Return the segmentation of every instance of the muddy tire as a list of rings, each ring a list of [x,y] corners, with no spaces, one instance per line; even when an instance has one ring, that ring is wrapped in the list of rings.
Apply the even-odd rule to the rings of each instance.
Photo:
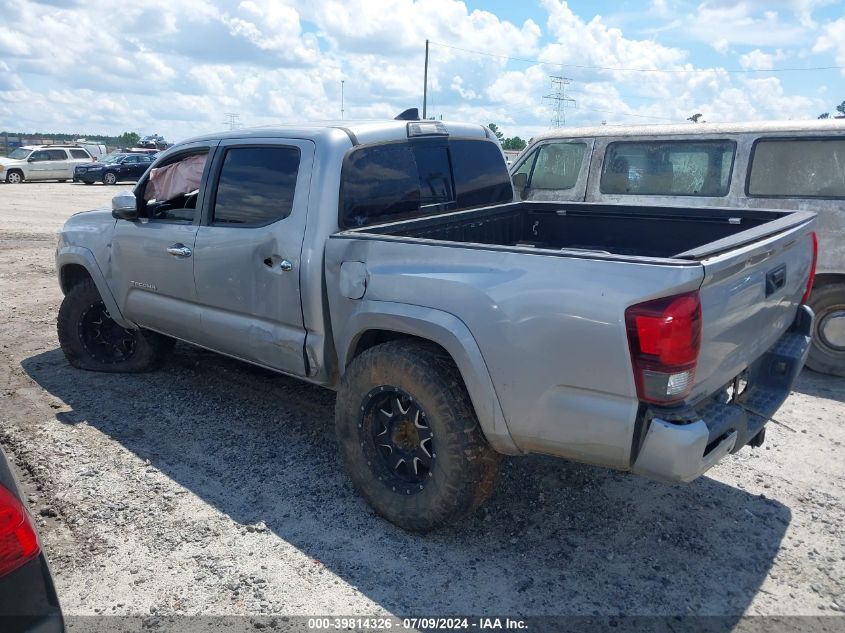
[[[93,371],[135,373],[149,371],[158,368],[175,343],[173,339],[142,329],[128,330],[121,327],[111,319],[93,281],[89,279],[79,283],[68,292],[61,304],[57,322],[58,336],[61,348],[70,364],[77,368]]]
[[[821,373],[838,376],[845,376],[845,284],[833,283],[814,288],[808,303],[815,313],[815,319],[812,344],[806,364],[811,369]]]
[[[471,513],[487,499],[497,480],[502,458],[489,445],[484,437],[458,370],[450,358],[438,347],[421,342],[396,340],[370,348],[355,359],[347,370],[338,393],[336,408],[336,434],[345,465],[356,490],[382,517],[407,530],[425,532]]]

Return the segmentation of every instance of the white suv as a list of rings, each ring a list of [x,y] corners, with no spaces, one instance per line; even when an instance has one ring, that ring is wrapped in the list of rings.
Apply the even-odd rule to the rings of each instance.
[[[94,160],[87,150],[78,146],[42,145],[21,147],[12,151],[7,158],[0,157],[0,179],[12,184],[17,184],[27,180],[31,181],[42,180],[72,180],[75,166],[82,163],[89,163]]]

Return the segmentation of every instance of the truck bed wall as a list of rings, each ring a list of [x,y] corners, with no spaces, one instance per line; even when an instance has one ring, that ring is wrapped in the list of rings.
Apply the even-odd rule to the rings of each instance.
[[[706,216],[692,209],[639,208],[626,206],[531,203],[515,203],[509,205],[457,213],[363,229],[364,232],[456,242],[535,247],[554,250],[569,249],[597,251],[620,255],[655,257],[671,257],[756,227],[786,215],[776,212],[749,212],[745,210],[707,210]]]

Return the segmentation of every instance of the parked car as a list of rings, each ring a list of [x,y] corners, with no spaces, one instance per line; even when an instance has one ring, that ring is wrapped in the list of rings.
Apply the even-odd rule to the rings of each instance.
[[[72,179],[76,165],[90,163],[94,160],[87,150],[75,145],[43,145],[19,147],[12,151],[7,158],[0,157],[0,178],[11,184],[18,184],[25,181],[57,180],[61,182]]]
[[[73,175],[73,181],[92,185],[96,182],[101,182],[107,185],[114,185],[119,182],[130,181],[137,181],[152,163],[154,158],[145,154],[120,153],[107,155],[98,162],[77,165]]]
[[[241,130],[193,139],[164,152],[131,192],[114,197],[113,208],[71,216],[59,236],[56,265],[64,298],[58,316],[58,338],[70,364],[86,370],[136,372],[157,368],[177,339],[337,390],[336,429],[341,453],[355,487],[379,513],[403,528],[425,531],[477,508],[493,489],[502,454],[543,453],[673,481],[693,480],[729,453],[763,442],[766,423],[789,393],[808,351],[813,314],[804,304],[812,283],[815,257],[814,214],[796,211],[516,202],[500,146],[484,126],[431,121],[396,121]]]
[[[32,517],[24,501],[24,497],[4,452],[0,448],[0,629],[5,633],[42,632],[47,633],[62,632],[64,628],[60,606],[48,565],[40,546]]]
[[[553,200],[632,204],[654,204],[696,208],[711,206],[810,210],[819,214],[819,251],[818,272],[809,302],[816,315],[813,345],[806,365],[819,372],[845,376],[845,173],[845,120],[816,120],[733,124],[700,124],[629,126],[604,126],[596,128],[561,128],[537,137],[511,169],[516,191],[525,200]]]
[[[164,138],[157,134],[153,134],[142,137],[137,144],[140,148],[154,149],[158,151],[166,149],[170,146]]]

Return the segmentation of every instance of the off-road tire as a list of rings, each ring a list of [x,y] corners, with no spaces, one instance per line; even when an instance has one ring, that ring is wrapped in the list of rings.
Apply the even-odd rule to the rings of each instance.
[[[472,513],[488,498],[498,478],[502,457],[491,448],[484,437],[459,371],[450,358],[437,346],[416,341],[396,340],[372,347],[356,358],[348,368],[338,391],[335,416],[337,440],[348,473],[356,490],[382,517],[407,530],[425,532]],[[368,438],[365,430],[364,405],[372,393],[382,389],[397,389],[409,395],[424,414],[432,435],[434,459],[426,481],[412,491],[385,476],[384,464],[373,463],[373,454],[365,448]]]
[[[838,349],[827,342],[822,332],[825,317],[833,312],[845,311],[845,284],[839,283],[831,283],[814,288],[808,302],[815,314],[815,318],[812,345],[806,363],[807,367],[819,373],[845,377],[845,350]]]
[[[77,368],[92,371],[123,373],[136,373],[154,370],[160,366],[175,344],[175,340],[150,331],[141,329],[127,330],[127,336],[131,336],[133,341],[133,351],[127,358],[105,360],[93,352],[91,347],[86,345],[83,333],[85,315],[88,310],[104,308],[102,299],[93,281],[88,279],[74,286],[65,296],[60,307],[57,322],[58,336],[61,348],[70,364]],[[120,327],[109,319],[109,326]]]

